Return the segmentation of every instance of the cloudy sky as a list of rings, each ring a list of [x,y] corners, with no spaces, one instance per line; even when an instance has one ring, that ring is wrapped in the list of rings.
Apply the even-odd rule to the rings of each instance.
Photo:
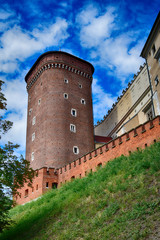
[[[101,120],[118,96],[127,85],[127,83],[133,79],[133,75],[139,70],[139,66],[143,64],[144,60],[139,57],[140,53],[155,20],[159,10],[159,0],[138,0],[140,1],[132,0],[108,0],[90,1],[78,0],[62,1],[53,0],[41,1],[37,0],[5,1],[0,0],[0,79],[4,80],[5,84],[3,90],[7,99],[8,109],[4,117],[14,122],[13,128],[1,139],[2,144],[8,140],[21,145],[20,151],[23,152],[25,148],[26,118],[27,102],[27,95],[24,77],[38,57],[46,51],[53,50],[60,50],[68,52],[92,63],[95,68],[93,83],[93,106],[95,123],[99,120]]]

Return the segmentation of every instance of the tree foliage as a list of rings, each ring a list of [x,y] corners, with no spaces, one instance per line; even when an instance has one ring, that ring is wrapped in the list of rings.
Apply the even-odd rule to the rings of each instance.
[[[0,146],[0,232],[5,228],[9,226],[11,222],[9,218],[8,213],[9,209],[13,206],[13,201],[12,199],[13,195],[19,194],[18,193],[18,189],[22,187],[26,181],[27,182],[30,186],[32,182],[32,178],[34,177],[34,173],[33,169],[31,169],[29,165],[29,161],[25,160],[22,155],[19,157],[16,156],[14,152],[19,146],[19,145],[9,142],[4,146]],[[9,121],[5,120],[4,120],[2,116],[0,116],[0,139],[2,138],[3,134],[4,134],[12,127],[13,123]],[[3,110],[7,110],[6,98],[2,92],[2,85],[4,82],[0,80],[0,109]]]

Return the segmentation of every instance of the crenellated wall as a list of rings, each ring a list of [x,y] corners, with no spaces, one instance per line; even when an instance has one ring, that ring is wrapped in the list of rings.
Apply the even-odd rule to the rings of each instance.
[[[55,187],[58,182],[58,177],[57,173],[54,168],[47,168],[46,167],[36,170],[36,175],[34,179],[31,187],[28,186],[28,183],[25,183],[23,188],[22,188],[18,190],[19,194],[19,195],[14,196],[14,200],[15,200],[17,204],[23,204],[39,197],[48,190],[53,188],[54,187]],[[46,183],[48,183],[48,187],[47,188]]]
[[[79,178],[83,177],[88,173],[91,171],[96,171],[98,165],[103,165],[105,164],[112,159],[113,159],[122,155],[127,155],[131,152],[137,150],[137,148],[145,148],[145,147],[150,145],[160,138],[160,116],[159,116],[154,119],[143,124],[113,140],[89,153],[76,160],[69,164],[68,164],[62,168],[58,169],[58,182],[60,185],[66,182],[66,181],[70,181],[73,178]]]
[[[53,183],[59,187],[66,182],[71,180],[75,178],[80,178],[84,177],[91,171],[96,171],[98,166],[105,165],[109,161],[113,159],[122,155],[128,155],[139,148],[143,149],[147,146],[152,145],[155,141],[159,141],[160,137],[160,116],[158,116],[152,120],[145,123],[135,128],[115,139],[94,150],[88,153],[68,164],[59,169],[47,168],[42,168],[38,170],[38,176],[34,178],[32,188],[28,187],[26,183],[22,189],[21,187],[20,192],[21,196],[17,196],[16,200],[17,204],[22,204],[34,199],[38,197],[53,187]],[[28,195],[24,194],[28,188]],[[48,187],[46,186],[48,182]],[[38,184],[38,189],[36,188]]]

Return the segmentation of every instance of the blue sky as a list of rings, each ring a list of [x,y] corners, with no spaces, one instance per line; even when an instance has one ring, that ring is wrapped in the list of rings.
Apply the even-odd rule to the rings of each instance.
[[[53,50],[59,50],[66,51],[92,63],[95,68],[92,91],[93,93],[93,99],[94,121],[101,120],[129,82],[133,79],[133,75],[139,70],[139,66],[143,64],[144,60],[139,56],[149,33],[159,11],[159,0],[120,1],[84,1],[72,0],[68,1],[42,0],[27,1],[21,0],[4,1],[0,0],[1,5],[0,10],[0,78],[6,82],[3,90],[7,99],[8,107],[6,118],[14,122],[14,126],[2,139],[2,144],[8,140],[21,145],[20,151],[23,152],[25,148],[25,144],[27,99],[27,95],[24,77],[38,57],[46,51]]]

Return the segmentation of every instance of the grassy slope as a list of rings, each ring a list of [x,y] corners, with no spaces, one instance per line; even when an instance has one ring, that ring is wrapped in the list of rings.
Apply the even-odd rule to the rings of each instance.
[[[40,199],[34,202],[29,203],[23,206],[19,206],[12,209],[10,214],[16,222],[9,230],[0,235],[0,239],[13,240],[42,239],[83,240],[97,240],[112,240],[117,239],[121,240],[138,239],[160,239],[160,231],[158,230],[160,214],[160,143],[156,143],[143,151],[134,152],[128,157],[122,156],[110,162],[104,167],[82,179],[77,179],[70,183],[68,183],[59,189],[51,191],[46,194]]]

